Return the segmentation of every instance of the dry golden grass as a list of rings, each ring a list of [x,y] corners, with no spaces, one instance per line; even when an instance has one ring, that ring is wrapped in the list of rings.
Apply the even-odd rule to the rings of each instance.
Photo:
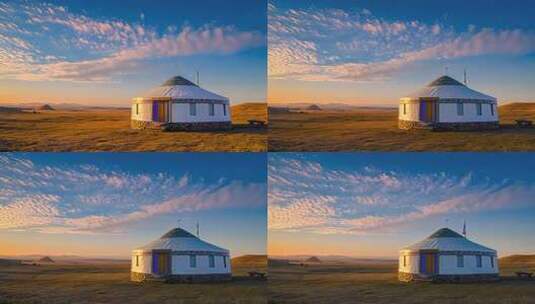
[[[535,121],[535,103],[522,104],[518,103],[501,106],[499,110],[502,128],[494,131],[448,132],[435,132],[424,130],[403,131],[397,128],[397,110],[388,109],[382,110],[359,110],[348,112],[329,112],[325,111],[305,112],[300,113],[296,112],[286,113],[278,111],[269,113],[270,124],[268,134],[268,151],[535,151],[535,128],[529,129],[517,129],[512,125],[516,119],[530,119]]]
[[[316,304],[345,303],[363,303],[388,304],[392,303],[407,304],[423,303],[428,304],[446,304],[461,303],[472,304],[535,303],[535,280],[529,281],[520,281],[505,277],[500,282],[486,283],[452,284],[412,283],[402,283],[397,280],[397,264],[386,265],[382,264],[372,265],[310,265],[303,267],[296,265],[282,265],[274,266],[270,265],[269,270],[270,278],[268,286],[270,303],[312,303]],[[509,269],[502,267],[505,275],[512,273]]]
[[[265,280],[253,279],[249,278],[247,272],[252,269],[233,263],[233,281],[218,283],[178,284],[167,284],[158,282],[135,283],[130,281],[129,264],[95,265],[48,265],[34,266],[30,265],[14,266],[1,266],[0,271],[0,303],[4,304],[11,303],[104,303],[242,303],[267,303],[267,284]],[[265,269],[253,269],[257,271],[265,271]]]
[[[266,104],[258,104],[250,103],[232,106],[233,124],[234,128],[229,131],[185,132],[163,132],[156,130],[130,130],[130,111],[118,109],[104,110],[70,111],[44,111],[37,114],[29,113],[0,113],[0,151],[204,151],[266,151],[267,141],[267,132],[265,128],[251,128],[245,125],[248,119],[266,119]]]

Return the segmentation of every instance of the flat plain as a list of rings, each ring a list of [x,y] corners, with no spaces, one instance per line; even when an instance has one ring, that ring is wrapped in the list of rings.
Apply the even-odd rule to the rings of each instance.
[[[65,110],[26,112],[11,111],[5,109],[0,114],[0,151],[48,151],[52,152],[63,151],[178,151],[202,152],[219,151],[247,151],[256,152],[267,151],[267,128],[257,128],[248,126],[248,120],[258,120],[267,121],[267,108],[265,103],[244,103],[232,107],[232,117],[233,129],[228,131],[184,132],[164,132],[157,130],[134,130],[130,128],[130,109],[99,109]]]
[[[237,303],[265,304],[267,300],[267,281],[248,277],[248,271],[267,272],[267,260],[265,256],[246,256],[232,259],[233,277],[231,282],[215,283],[181,284],[170,284],[159,282],[136,283],[130,281],[130,264],[126,262],[120,263],[99,263],[28,265],[1,265],[0,270],[0,304],[24,304],[33,303],[38,304],[65,303]]]
[[[445,304],[456,303],[476,304],[513,303],[520,304],[535,303],[535,280],[517,280],[513,272],[521,270],[535,271],[535,256],[513,256],[500,260],[501,274],[501,281],[489,283],[444,284],[424,282],[416,283],[402,283],[397,280],[397,264],[374,263],[353,264],[327,263],[303,265],[299,264],[270,263],[269,270],[270,277],[268,286],[270,303],[312,303],[316,304],[339,303],[365,303],[388,304],[392,303],[409,304]]]
[[[489,131],[437,132],[426,130],[414,130],[408,131],[398,129],[397,122],[398,113],[397,109],[387,108],[366,108],[340,111],[330,110],[278,111],[270,110],[269,115],[268,147],[269,151],[443,151],[535,151],[535,128],[517,128],[514,120],[521,119],[535,120],[535,103],[512,103],[499,107],[501,129]]]

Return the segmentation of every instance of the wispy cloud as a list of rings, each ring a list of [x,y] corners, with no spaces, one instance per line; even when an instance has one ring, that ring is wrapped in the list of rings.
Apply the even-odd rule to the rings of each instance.
[[[9,3],[0,3],[0,78],[27,80],[56,80],[90,82],[108,81],[116,75],[128,73],[142,65],[144,61],[149,59],[202,54],[228,54],[254,47],[265,45],[264,34],[252,31],[241,31],[232,26],[221,26],[207,25],[197,28],[185,26],[180,29],[170,25],[165,32],[159,33],[154,29],[143,24],[141,19],[139,23],[131,23],[119,20],[98,20],[84,15],[71,13],[67,8],[45,3]]]
[[[260,184],[221,180],[214,183],[206,183],[202,180],[188,175],[172,176],[163,173],[153,174],[131,174],[127,172],[107,170],[92,166],[73,166],[63,167],[39,166],[28,160],[9,155],[0,157],[0,229],[23,229],[49,233],[76,233],[121,232],[125,225],[160,215],[190,212],[215,208],[239,208],[254,207],[265,204],[266,187]]]
[[[516,184],[506,180],[495,181],[482,177],[475,177],[469,173],[463,176],[450,175],[440,172],[429,174],[411,174],[393,171],[385,171],[374,168],[363,168],[355,171],[337,170],[324,168],[321,163],[277,156],[272,156],[269,162],[269,188],[268,192],[269,212],[269,230],[310,232],[324,234],[358,234],[388,231],[401,225],[442,215],[446,216],[495,209],[518,208],[530,205],[530,198],[535,196],[535,185]]]
[[[269,47],[269,77],[275,79],[292,79],[308,81],[372,81],[387,79],[394,73],[418,61],[449,59],[490,54],[508,54],[515,55],[535,52],[535,32],[521,29],[497,30],[488,28],[478,29],[472,26],[462,33],[458,33],[452,28],[440,23],[426,24],[416,20],[400,21],[387,21],[375,16],[368,10],[356,11],[346,11],[338,9],[278,9],[274,3],[270,3],[268,11],[269,17],[268,33]]]

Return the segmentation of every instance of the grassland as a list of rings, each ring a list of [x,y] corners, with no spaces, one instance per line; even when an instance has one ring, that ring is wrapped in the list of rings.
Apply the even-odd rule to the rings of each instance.
[[[405,131],[397,128],[397,109],[363,109],[347,111],[270,111],[269,116],[270,123],[268,135],[268,151],[535,151],[535,128],[521,129],[514,127],[514,119],[526,119],[535,120],[535,103],[515,103],[499,107],[501,129],[492,131],[450,132],[434,132],[426,130],[419,130]]]
[[[29,112],[20,113],[7,111],[0,113],[0,151],[201,151],[205,152],[214,151],[265,151],[267,147],[267,130],[263,128],[252,128],[247,126],[247,120],[253,119],[267,121],[267,113],[266,104],[256,103],[239,104],[232,107],[233,129],[229,131],[189,132],[163,132],[156,130],[130,130],[130,111],[126,109],[93,109],[70,111],[41,111],[37,114]]]
[[[43,265],[39,266],[25,265],[0,266],[0,304],[13,303],[124,303],[267,303],[267,284],[265,280],[249,278],[247,272],[252,271],[266,271],[265,263],[259,263],[257,258],[245,258],[250,262],[239,261],[232,261],[233,273],[233,278],[231,282],[217,283],[189,284],[169,284],[157,282],[138,283],[130,282],[129,264],[113,264]]]
[[[511,263],[500,263],[503,278],[500,282],[486,283],[454,284],[410,283],[402,283],[397,280],[397,264],[335,264],[309,265],[305,267],[297,265],[284,265],[277,263],[269,267],[270,278],[268,287],[269,293],[269,303],[368,303],[433,304],[468,303],[472,304],[535,303],[535,280],[527,281],[520,281],[513,278],[512,273],[520,268],[524,270],[535,270],[534,258],[528,265],[519,263],[511,267]]]

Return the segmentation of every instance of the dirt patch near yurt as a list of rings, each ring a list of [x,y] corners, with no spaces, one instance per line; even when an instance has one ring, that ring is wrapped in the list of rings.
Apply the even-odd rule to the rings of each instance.
[[[88,108],[72,110],[62,110],[34,112],[3,112],[0,116],[0,151],[170,151],[200,151],[204,152],[217,151],[247,151],[256,152],[267,151],[267,127],[249,127],[248,120],[255,120],[267,121],[267,105],[260,103],[246,103],[232,106],[233,129],[227,131],[163,132],[159,130],[134,130],[130,128],[130,109],[112,108]]]
[[[233,263],[233,281],[218,283],[179,284],[171,284],[159,282],[152,282],[136,283],[130,281],[130,263],[90,264],[70,264],[30,265],[3,265],[0,269],[0,303],[224,303],[267,303],[266,281],[248,277],[248,273],[252,268],[243,268]]]
[[[269,108],[269,117],[268,146],[269,151],[422,151],[535,151],[535,127],[529,128],[516,128],[516,120],[532,120],[535,125],[535,103],[512,103],[498,107],[501,127],[499,130],[451,132],[435,132],[427,130],[399,130],[398,125],[398,108],[373,108],[369,107],[334,110],[325,109],[321,111],[291,110],[284,108]]]
[[[270,263],[269,270],[270,277],[268,286],[270,302],[275,303],[314,303],[321,304],[333,303],[333,298],[338,303],[376,303],[380,304],[395,303],[405,304],[420,303],[445,304],[456,303],[465,304],[479,303],[483,304],[516,303],[522,304],[532,303],[535,296],[535,280],[510,280],[513,269],[508,268],[507,263],[501,268],[504,278],[501,282],[453,284],[440,284],[425,282],[407,283],[399,282],[397,276],[397,263],[393,262],[388,264],[378,260],[375,264],[370,261],[363,263],[330,263],[310,265],[306,265],[294,263]]]

